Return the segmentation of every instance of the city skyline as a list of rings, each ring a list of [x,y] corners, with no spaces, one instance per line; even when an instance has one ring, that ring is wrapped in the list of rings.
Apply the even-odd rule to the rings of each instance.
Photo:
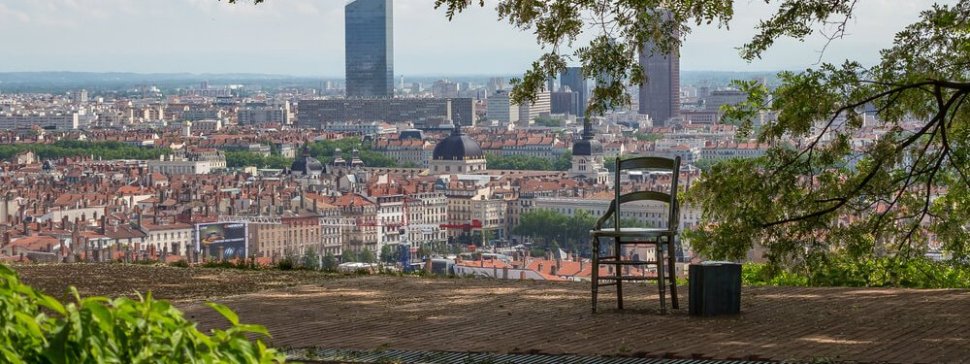
[[[5,39],[5,57],[0,57],[0,72],[49,71],[163,73],[176,72],[205,73],[254,73],[333,77],[342,75],[344,67],[344,4],[339,2],[321,4],[309,1],[269,2],[256,6],[245,4],[230,5],[214,0],[185,0],[162,3],[133,3],[111,0],[80,6],[73,0],[37,3],[0,3],[0,31],[27,35]],[[531,33],[514,30],[507,23],[498,21],[491,2],[483,9],[474,8],[449,24],[442,11],[434,11],[432,0],[395,2],[394,11],[398,30],[395,35],[396,74],[403,76],[489,74],[520,74],[540,52]],[[739,3],[730,30],[701,27],[688,36],[681,51],[682,69],[689,71],[766,71],[807,68],[815,65],[825,38],[817,34],[803,43],[783,39],[760,60],[748,64],[739,59],[735,48],[750,38],[757,20],[767,16],[772,9],[760,4]],[[904,10],[925,9],[932,1],[894,2],[879,0],[859,3],[860,13],[868,15],[851,20],[847,37],[833,42],[826,50],[823,60],[835,63],[849,57],[871,64],[878,56],[877,51],[889,45],[895,32],[914,20],[917,12]]]

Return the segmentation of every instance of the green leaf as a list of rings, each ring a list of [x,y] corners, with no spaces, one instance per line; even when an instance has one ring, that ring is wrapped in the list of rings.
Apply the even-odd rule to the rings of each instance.
[[[219,313],[224,317],[234,326],[239,326],[239,320],[237,314],[230,309],[226,306],[212,302],[205,304],[210,307]]]

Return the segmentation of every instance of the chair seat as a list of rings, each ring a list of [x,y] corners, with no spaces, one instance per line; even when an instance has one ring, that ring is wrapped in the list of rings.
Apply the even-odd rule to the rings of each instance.
[[[623,227],[618,231],[613,228],[606,228],[599,230],[591,230],[590,233],[592,237],[657,237],[676,233],[676,232],[666,228],[647,228],[627,227]]]

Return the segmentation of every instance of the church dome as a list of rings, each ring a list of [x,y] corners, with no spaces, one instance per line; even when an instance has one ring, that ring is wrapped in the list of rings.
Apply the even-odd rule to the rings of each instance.
[[[433,150],[433,160],[455,160],[478,159],[484,159],[485,155],[477,141],[462,133],[456,123],[456,127],[451,135],[438,143]]]

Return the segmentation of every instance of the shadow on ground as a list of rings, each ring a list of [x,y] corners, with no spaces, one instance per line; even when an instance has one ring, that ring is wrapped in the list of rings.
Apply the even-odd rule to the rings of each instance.
[[[681,309],[665,316],[659,315],[659,303],[654,286],[625,287],[627,311],[616,311],[609,293],[601,294],[600,313],[591,315],[588,284],[468,279],[439,279],[376,276],[327,281],[321,284],[252,293],[218,300],[236,310],[244,322],[266,325],[273,336],[271,343],[278,347],[303,348],[311,347],[368,350],[387,348],[409,350],[549,354],[616,355],[686,358],[804,360],[824,359],[867,362],[956,362],[970,357],[970,326],[965,314],[970,312],[970,290],[918,290],[851,288],[793,288],[771,287],[744,288],[740,317],[700,318],[687,316],[687,291],[681,290]],[[180,305],[205,328],[226,325],[223,319],[199,302]]]

